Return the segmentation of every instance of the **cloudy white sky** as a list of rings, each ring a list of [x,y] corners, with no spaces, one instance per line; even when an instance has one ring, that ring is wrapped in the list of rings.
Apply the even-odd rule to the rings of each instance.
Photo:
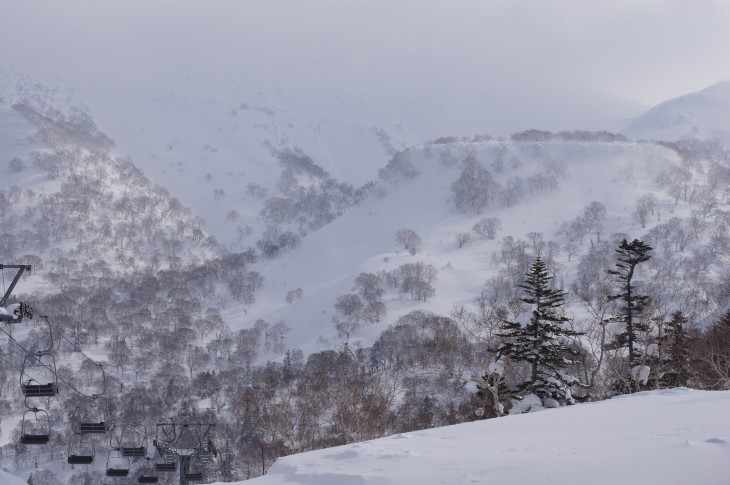
[[[585,122],[598,110],[605,110],[604,117],[628,117],[665,100],[730,78],[730,2],[726,0],[502,0],[105,0],[44,0],[24,1],[0,0],[0,66],[12,66],[38,76],[56,75],[79,84],[111,83],[121,86],[167,85],[171,90],[182,76],[221,78],[243,77],[295,89],[299,87],[329,85],[341,91],[367,90],[394,101],[414,104],[427,97],[454,109],[491,111],[496,116],[513,115],[540,121],[557,117],[564,124]]]

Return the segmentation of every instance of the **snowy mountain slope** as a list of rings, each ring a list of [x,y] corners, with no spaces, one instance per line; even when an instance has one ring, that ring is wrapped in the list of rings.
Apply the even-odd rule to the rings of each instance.
[[[397,435],[372,441],[280,458],[264,477],[244,482],[263,485],[286,484],[390,484],[419,483],[423,484],[516,483],[582,483],[598,485],[658,483],[663,484],[726,484],[730,476],[727,459],[730,452],[730,392],[704,392],[680,389],[646,392],[605,401],[534,413]]]
[[[674,152],[656,145],[595,143],[533,144],[487,142],[421,147],[409,151],[411,161],[422,174],[412,180],[385,185],[387,194],[381,198],[371,198],[354,207],[334,222],[304,238],[301,246],[275,260],[258,263],[255,268],[267,277],[261,295],[244,316],[233,309],[226,314],[230,321],[245,325],[261,318],[272,322],[283,320],[293,329],[287,339],[288,344],[310,351],[317,347],[316,341],[321,337],[330,342],[338,340],[332,324],[332,309],[337,297],[352,290],[355,278],[362,272],[392,271],[402,264],[418,262],[433,265],[439,272],[433,285],[437,295],[424,303],[401,297],[391,288],[385,298],[389,313],[381,323],[365,327],[350,337],[367,343],[385,327],[407,312],[417,309],[425,309],[447,315],[453,305],[469,303],[489,278],[496,275],[502,265],[492,259],[500,251],[502,235],[524,240],[529,232],[540,232],[546,241],[562,238],[557,234],[562,224],[578,216],[584,205],[597,200],[607,207],[606,236],[615,233],[637,234],[639,230],[631,215],[635,199],[651,189],[653,177],[666,161],[677,160]],[[469,154],[488,167],[499,158],[505,159],[505,169],[494,177],[502,183],[519,176],[525,179],[538,172],[549,160],[560,160],[566,168],[557,190],[524,197],[511,206],[496,202],[481,213],[461,214],[452,207],[450,186],[460,173],[459,162]],[[498,217],[503,226],[495,240],[475,239],[459,249],[454,237],[458,233],[469,233],[476,222],[484,217]],[[412,229],[424,239],[422,249],[413,257],[395,242],[395,232],[402,228]],[[303,289],[303,299],[290,305],[284,302],[286,292],[296,288]],[[573,270],[565,253],[556,258],[563,264],[567,283]],[[662,210],[670,211],[668,200],[660,197]],[[519,166],[513,168],[510,159],[519,160]]]
[[[421,145],[406,151],[408,161],[421,173],[415,179],[398,181],[380,180],[378,190],[329,224],[303,238],[301,246],[270,260],[263,259],[251,267],[264,276],[263,288],[255,294],[256,302],[248,305],[223,302],[223,316],[233,329],[252,327],[259,318],[273,324],[283,320],[291,330],[286,338],[286,347],[299,347],[307,353],[334,345],[343,337],[335,328],[333,321],[335,303],[339,297],[352,291],[355,279],[361,273],[392,272],[403,264],[420,263],[433,266],[438,273],[434,282],[435,296],[425,301],[412,301],[394,288],[387,288],[384,300],[389,313],[380,322],[357,329],[350,337],[368,346],[383,329],[406,313],[418,309],[446,315],[454,305],[468,304],[479,293],[485,282],[500,271],[502,264],[494,259],[501,249],[503,235],[525,240],[527,233],[540,233],[545,242],[558,240],[558,246],[566,241],[557,234],[563,224],[578,216],[585,205],[595,200],[604,204],[607,210],[605,237],[613,233],[635,233],[638,228],[632,217],[634,201],[642,194],[654,191],[653,180],[665,163],[677,160],[677,155],[669,149],[649,144],[585,142],[581,143],[489,141]],[[514,202],[495,201],[480,213],[461,214],[454,207],[451,185],[459,176],[463,162],[470,157],[492,170],[496,181],[504,186],[517,179],[524,181],[553,165],[557,167],[557,190],[516,189]],[[458,233],[470,233],[475,223],[486,216],[500,219],[502,226],[496,239],[491,241],[476,237],[461,249],[455,239]],[[424,241],[417,255],[411,255],[395,242],[395,233],[402,228],[413,229]],[[202,177],[198,183],[187,169],[180,169],[178,182],[190,184],[190,191],[183,191],[192,199],[200,190],[197,186],[212,186]],[[566,254],[557,252],[554,258],[565,284],[569,284],[573,270]],[[229,204],[232,198],[241,197],[239,191],[213,202],[213,213],[222,220],[225,211],[238,206]],[[264,223],[255,211],[242,212],[239,222],[263,230]],[[209,224],[205,230],[224,239],[230,224]],[[5,178],[7,184],[20,184],[23,188],[38,187],[22,181],[28,170]],[[287,292],[302,289],[302,298],[291,303],[285,301]],[[673,212],[669,200],[658,193],[660,207]],[[10,111],[6,111],[6,120],[15,119]],[[209,222],[211,213],[202,213]],[[244,241],[252,245],[254,236]]]
[[[446,135],[475,136],[495,127],[494,118],[501,117],[498,127],[531,127],[513,123],[514,112],[524,105],[540,103],[539,99],[526,100],[505,95],[501,97],[471,91],[450,95],[449,102],[413,92],[398,95],[368,84],[351,91],[332,81],[307,82],[273,81],[248,73],[221,78],[213,75],[184,75],[153,83],[112,83],[69,88],[72,83],[53,80],[46,86],[37,85],[34,79],[7,70],[0,72],[0,97],[8,105],[25,98],[67,112],[75,107],[89,112],[100,130],[116,142],[115,155],[131,158],[151,181],[162,186],[205,221],[208,230],[224,245],[234,250],[246,249],[245,242],[240,241],[238,228],[258,226],[225,218],[232,211],[255,217],[261,206],[261,199],[247,192],[248,184],[258,184],[272,192],[281,168],[271,150],[298,148],[311,157],[335,179],[356,187],[375,179],[378,171],[395,152]],[[575,102],[562,96],[549,102],[551,118],[535,123],[552,126],[551,120],[567,110],[565,103]],[[604,106],[615,106],[613,102],[605,101],[596,93],[582,93],[581,105],[593,100]],[[565,128],[565,121],[560,121],[557,126]]]
[[[724,81],[713,85],[700,91],[688,94],[663,102],[638,116],[621,131],[633,139],[652,139],[672,141],[686,137],[718,139],[727,145],[730,144],[730,81]]]
[[[193,231],[204,217],[187,210],[164,189],[138,174],[135,162],[111,157],[110,142],[83,113],[69,108],[71,117],[47,108],[47,117],[23,103],[2,116],[7,128],[2,141],[9,151],[28,158],[18,172],[8,163],[2,177],[6,224],[2,225],[18,256],[36,252],[47,267],[38,269],[30,289],[65,296],[71,282],[75,296],[96,305],[89,313],[109,317],[97,343],[86,342],[86,351],[100,359],[116,359],[115,377],[130,380],[142,367],[141,346],[177,359],[180,378],[191,380],[204,370],[229,372],[232,358],[207,346],[212,334],[196,334],[194,328],[208,318],[206,307],[219,307],[229,333],[253,327],[260,320],[288,325],[282,346],[254,345],[253,364],[279,360],[287,349],[301,348],[306,356],[325,349],[342,349],[345,339],[352,345],[371,346],[385,329],[413,310],[427,310],[446,317],[456,304],[469,306],[482,290],[509,293],[524,279],[525,265],[539,251],[551,260],[550,270],[559,286],[568,290],[581,272],[582,259],[597,245],[610,255],[620,237],[642,237],[657,247],[656,255],[639,276],[657,281],[652,293],[660,311],[672,311],[686,298],[693,304],[680,307],[699,321],[721,308],[724,295],[716,282],[723,277],[728,200],[717,187],[726,181],[723,158],[684,157],[681,149],[649,143],[602,141],[605,134],[548,135],[527,131],[508,140],[467,141],[449,138],[403,150],[378,174],[378,180],[330,221],[301,233],[301,243],[272,259],[262,255],[244,268],[263,274],[263,285],[254,292],[255,302],[230,297],[221,276],[214,276],[217,257],[233,256],[204,236],[224,234],[220,226],[210,223],[205,233]],[[378,273],[387,313],[377,322],[338,332],[333,320],[337,298],[352,291],[360,272]],[[390,281],[403,264],[429,264],[434,270],[433,295],[418,299]],[[467,193],[453,189],[469,168],[489,170],[494,183]],[[34,218],[42,219],[31,236],[52,225],[59,236],[25,246],[16,229]],[[582,230],[582,214],[590,202],[598,202],[607,210],[599,232]],[[89,317],[84,313],[90,306],[65,303],[58,310],[70,332]],[[471,227],[485,217],[497,217],[502,222],[495,239],[478,238]],[[396,241],[396,232],[403,228],[413,229],[423,240],[413,255]],[[296,183],[317,185],[315,160],[296,159],[305,166]],[[242,213],[240,223],[252,224],[260,234],[269,222],[253,210]],[[127,348],[117,348],[109,330],[136,333]],[[230,419],[229,410],[241,397],[228,389],[229,403],[219,401],[222,419]],[[648,197],[653,206],[642,223],[636,216],[637,202]],[[581,318],[582,304],[571,296],[567,303],[567,313]],[[17,415],[4,421],[2,439],[10,441]],[[209,357],[208,363],[181,362],[196,350]],[[486,192],[494,196],[484,207],[467,209]],[[463,399],[462,407],[469,406],[468,391],[450,382]],[[163,258],[153,265],[147,258],[160,246]],[[459,248],[455,236],[470,233],[473,239]],[[193,398],[189,405],[209,408],[211,400]],[[74,370],[80,363],[64,356],[59,363]],[[299,221],[283,218],[282,226],[296,231]],[[287,303],[287,293],[301,288],[301,297]],[[217,211],[229,209],[227,197],[219,197]],[[75,265],[80,255],[100,266]],[[588,267],[588,274],[605,274],[605,266]],[[196,186],[184,168],[178,180]],[[101,238],[104,220],[113,224],[110,234]],[[150,227],[166,231],[157,240],[147,231]],[[137,358],[133,363],[119,361],[120,352]],[[130,255],[141,264],[127,272]],[[669,238],[676,233],[693,234],[678,241]],[[283,190],[268,195],[295,197]],[[173,339],[183,346],[168,351]],[[702,278],[688,273],[701,267]],[[38,155],[26,155],[32,149],[41,149]],[[55,163],[41,163],[45,154]],[[448,379],[446,367],[438,378]],[[69,431],[61,425],[53,433]],[[272,169],[270,184],[277,182]],[[65,228],[53,226],[63,220]]]
[[[221,243],[239,250],[237,225],[225,217],[232,210],[254,219],[260,208],[261,199],[246,192],[249,184],[260,185],[272,193],[281,168],[272,151],[296,148],[303,150],[336,179],[359,186],[375,178],[378,170],[396,150],[425,141],[424,135],[411,132],[391,109],[372,99],[368,93],[348,94],[319,86],[307,90],[306,86],[284,89],[243,78],[233,81],[216,81],[208,77],[179,79],[174,92],[149,87],[101,88],[69,91],[58,88],[37,88],[29,80],[6,72],[0,79],[1,92],[6,105],[30,98],[31,104],[44,102],[64,112],[80,107],[90,112],[101,131],[109,135],[116,143],[115,155],[131,158],[152,182],[163,186],[205,221],[209,229]]]
[[[538,234],[544,243],[553,243],[553,270],[563,288],[568,288],[575,276],[578,260],[572,257],[587,252],[588,240],[571,250],[566,234],[559,234],[591,202],[599,202],[607,208],[603,238],[618,233],[637,238],[672,216],[687,217],[689,208],[675,203],[654,184],[663,167],[680,162],[676,151],[653,144],[617,142],[506,141],[502,140],[462,142],[451,141],[417,146],[402,152],[421,174],[412,180],[379,180],[374,191],[329,224],[305,235],[300,246],[275,259],[262,259],[250,267],[263,275],[263,287],[255,293],[255,303],[241,304],[219,295],[206,302],[206,306],[220,306],[224,318],[233,330],[252,327],[259,319],[273,324],[282,321],[291,329],[285,340],[285,348],[301,348],[307,353],[334,346],[345,336],[333,325],[334,305],[339,297],[352,291],[355,279],[361,273],[393,272],[403,264],[420,263],[433,266],[437,273],[433,285],[436,295],[424,301],[414,301],[392,287],[385,288],[384,300],[388,314],[376,324],[363,325],[348,337],[368,346],[384,328],[412,310],[428,310],[446,316],[455,305],[467,305],[481,290],[485,282],[502,272],[506,262],[500,261],[505,235],[524,245],[529,233]],[[213,188],[216,178],[207,183],[201,168],[193,164],[173,175],[160,173],[174,185],[182,182],[189,187],[181,192],[190,200],[201,199],[195,219],[208,222],[203,231],[223,241],[233,233],[233,225],[255,227],[255,233],[239,243],[250,247],[268,223],[260,218],[257,209],[267,198],[235,190],[216,199],[199,187]],[[506,188],[519,180],[520,184],[504,192],[514,194],[514,201],[496,200],[479,213],[460,213],[455,209],[451,187],[469,157],[491,171],[496,182]],[[658,212],[645,229],[635,220],[634,212],[637,199],[648,194],[655,198]],[[401,228],[414,229],[424,242],[414,257],[397,245],[394,234]],[[471,232],[475,222],[486,217],[497,217],[502,225],[495,240],[482,239]],[[557,186],[551,189],[531,188],[527,181],[553,169]],[[252,202],[236,222],[210,222],[226,219],[225,213],[238,207],[232,199]],[[273,186],[282,167],[278,164],[260,171],[270,176],[269,185]],[[457,247],[456,234],[471,234],[472,240],[462,248]],[[288,304],[285,300],[288,292],[301,289],[303,297]],[[24,172],[4,178],[7,184],[17,184]],[[224,178],[236,188],[245,181],[230,175]],[[262,361],[282,355],[280,351],[259,356]],[[182,227],[197,226],[187,215]],[[6,110],[6,120],[19,115]],[[181,116],[186,104],[175,107]],[[282,195],[273,188],[268,196]],[[165,128],[160,118],[153,125]],[[118,142],[113,150],[124,151]],[[147,158],[130,162],[144,164]],[[230,167],[226,161],[217,168]],[[191,179],[192,171],[201,171]]]
[[[233,328],[246,328],[260,318],[273,323],[282,320],[292,329],[286,345],[311,351],[338,340],[332,321],[332,310],[337,297],[351,291],[355,277],[362,272],[392,271],[402,264],[419,262],[432,265],[439,272],[434,283],[437,296],[424,303],[401,298],[396,291],[390,290],[385,299],[391,313],[378,325],[362,329],[357,337],[369,341],[399,316],[417,308],[447,314],[452,305],[468,303],[500,266],[490,261],[499,248],[502,234],[524,239],[526,233],[540,232],[546,241],[553,240],[561,224],[577,216],[583,206],[593,200],[605,204],[608,210],[607,234],[632,231],[631,211],[634,199],[648,190],[663,161],[677,158],[670,150],[652,145],[616,143],[525,143],[493,141],[489,142],[454,142],[413,147],[405,153],[422,175],[402,182],[380,181],[379,195],[371,195],[333,222],[305,236],[302,246],[274,260],[264,260],[254,266],[264,277],[264,286],[251,307],[227,304],[223,314]],[[151,108],[138,99],[116,104],[126,109],[102,111],[101,117],[112,130],[116,153],[140,150],[131,162],[148,170],[187,206],[189,202],[195,216],[206,223],[204,230],[222,242],[235,238],[236,226],[254,227],[254,233],[238,243],[251,246],[266,224],[257,214],[265,198],[244,191],[246,183],[259,183],[269,188],[269,196],[280,195],[274,187],[282,167],[261,143],[264,138],[250,133],[241,120],[255,125],[265,118],[271,118],[274,131],[291,117],[264,99],[243,109],[212,100],[217,91],[211,90],[211,99],[204,103],[180,94],[150,101]],[[463,161],[470,156],[494,172],[495,179],[504,185],[518,176],[525,180],[555,161],[564,167],[557,191],[519,198],[512,206],[498,201],[479,214],[459,214],[454,208],[449,187],[459,175]],[[368,153],[363,144],[354,142],[342,153],[356,158],[313,157],[314,162],[347,177],[346,171],[354,167],[349,178],[363,182],[376,176],[391,151],[404,146],[382,134],[380,140],[370,127],[365,130],[384,158],[356,159]],[[484,217],[498,217],[504,225],[496,241],[478,240],[457,249],[456,233],[470,233],[475,222]],[[342,131],[319,133],[310,127],[293,133],[302,138],[291,141],[322,152],[333,140],[341,144]],[[401,228],[413,229],[424,239],[423,247],[415,257],[397,248],[394,235]],[[284,303],[286,293],[301,287],[304,298],[292,304]],[[229,211],[238,209],[240,217],[234,222],[225,218]],[[7,106],[5,118],[23,120]],[[7,184],[18,184],[21,173],[5,179]],[[226,91],[220,99],[233,99],[233,91]],[[214,189],[220,189],[223,195],[214,196]],[[176,139],[175,133],[191,134]],[[348,110],[336,110],[342,117]],[[132,113],[147,113],[135,118]],[[232,130],[240,122],[242,129]]]

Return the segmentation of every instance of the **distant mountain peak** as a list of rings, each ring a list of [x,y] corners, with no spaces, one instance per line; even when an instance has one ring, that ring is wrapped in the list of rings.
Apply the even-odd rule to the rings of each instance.
[[[730,80],[724,80],[699,91],[680,96],[661,103],[638,116],[623,129],[622,133],[634,139],[656,139],[672,141],[687,137],[704,138],[716,138],[730,146]]]

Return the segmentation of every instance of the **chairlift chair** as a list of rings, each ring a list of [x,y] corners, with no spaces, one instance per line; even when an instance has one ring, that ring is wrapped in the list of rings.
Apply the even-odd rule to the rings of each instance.
[[[160,453],[159,450],[156,450],[155,457],[155,470],[158,472],[175,472],[177,468],[177,463],[176,456],[171,453]]]
[[[90,465],[94,460],[95,452],[93,440],[92,436],[87,436],[80,433],[74,433],[69,443],[67,462],[70,464]]]
[[[203,480],[203,476],[201,472],[185,472],[185,477],[187,481],[201,481]]]
[[[123,457],[145,457],[147,453],[147,439],[146,428],[142,424],[138,425],[123,426],[118,428],[119,431],[112,434],[110,441],[111,446],[118,449]],[[116,447],[113,442],[116,438]]]
[[[174,423],[158,423],[156,428],[157,434],[157,438],[152,440],[155,448],[155,468],[158,473],[176,472],[177,467],[177,461],[176,454],[171,451],[170,447],[174,442],[176,438],[175,426]]]
[[[138,471],[137,480],[138,483],[158,483],[159,479],[156,474],[154,464],[148,457],[147,464],[141,466]]]
[[[77,407],[71,417],[74,431],[79,434],[105,434],[108,430],[106,414],[103,408],[96,401],[96,396],[94,396],[89,404],[83,405]]]
[[[50,421],[50,417],[46,410],[35,408],[30,408],[24,412],[22,420],[20,443],[26,445],[36,445],[47,444],[50,439],[51,426]],[[27,418],[28,413],[33,413],[35,419],[32,420]]]
[[[56,373],[56,369],[55,358],[50,353],[40,352],[29,353],[25,356],[21,370],[20,379],[21,390],[26,398],[47,397],[55,397],[58,393],[58,379]]]
[[[197,454],[193,454],[188,456],[186,460],[186,466],[184,474],[186,481],[203,481],[203,475],[200,469],[200,459]]]
[[[106,422],[102,421],[100,422],[83,422],[79,423],[80,434],[105,434],[107,431],[107,426]]]
[[[155,470],[162,473],[169,472],[175,472],[177,468],[177,465],[175,461],[159,461],[155,463]]]
[[[107,457],[106,475],[112,477],[127,477],[129,474],[131,463],[129,458],[123,457],[118,449],[111,449]]]
[[[108,431],[107,412],[103,404],[105,400],[96,401],[106,393],[106,374],[99,364],[102,375],[102,386],[100,392],[91,396],[90,400],[86,401],[85,405],[78,406],[74,412],[74,421],[78,433],[83,434],[104,434]]]
[[[120,448],[122,456],[129,457],[146,457],[146,447],[123,447]]]

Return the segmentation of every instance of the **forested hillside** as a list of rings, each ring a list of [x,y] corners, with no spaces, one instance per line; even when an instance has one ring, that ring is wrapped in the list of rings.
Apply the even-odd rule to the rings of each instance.
[[[35,318],[3,319],[0,337],[0,418],[2,466],[25,476],[38,465],[68,483],[101,483],[109,467],[130,465],[129,481],[165,457],[164,435],[182,422],[215,425],[188,448],[195,450],[191,470],[206,481],[243,479],[260,475],[280,456],[412,431],[542,408],[605,399],[622,393],[676,386],[726,390],[730,381],[729,280],[726,265],[730,250],[730,152],[718,142],[688,138],[670,141],[633,140],[610,132],[526,130],[505,138],[483,135],[464,137],[446,136],[388,154],[373,180],[356,186],[336,178],[301,148],[271,144],[272,170],[263,183],[242,181],[230,206],[223,190],[213,213],[196,214],[165,187],[165,179],[150,180],[143,170],[144,160],[125,158],[112,133],[102,133],[82,106],[63,110],[45,105],[36,96],[16,97],[1,109],[3,149],[12,155],[0,165],[0,264],[31,265],[6,304],[28,303]],[[111,430],[93,441],[93,462],[70,465],[67,457],[90,449],[77,427],[81,411],[103,416]],[[58,395],[25,399],[18,381],[58,378]],[[43,435],[48,412],[48,444],[21,444],[28,425]],[[223,244],[231,232],[208,221],[223,219],[240,228],[237,245]],[[116,456],[121,448],[145,448],[140,456]],[[5,290],[15,272],[3,270]],[[540,337],[519,333],[548,328]],[[159,472],[162,483],[174,476]],[[256,211],[242,209],[249,201]]]

